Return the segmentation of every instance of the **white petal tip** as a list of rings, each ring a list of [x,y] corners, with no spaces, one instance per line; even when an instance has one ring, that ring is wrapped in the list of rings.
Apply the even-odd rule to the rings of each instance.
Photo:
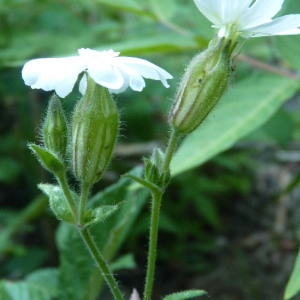
[[[136,289],[133,289],[133,294],[132,292],[131,296],[129,300],[140,300],[139,294],[138,293]]]

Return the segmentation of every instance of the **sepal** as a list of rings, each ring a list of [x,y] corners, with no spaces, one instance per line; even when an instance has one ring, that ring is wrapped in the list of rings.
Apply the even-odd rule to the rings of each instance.
[[[118,109],[108,90],[89,79],[86,93],[78,103],[74,111],[72,121],[72,153],[73,171],[76,178],[83,184],[92,184],[96,182],[100,179],[110,163],[115,143],[118,135],[119,121]]]
[[[85,217],[84,225],[86,226],[90,226],[104,221],[115,213],[119,208],[122,203],[117,204],[119,205],[103,205],[97,208],[90,210],[87,211]]]
[[[194,57],[191,61],[182,79],[177,92],[174,103],[169,115],[169,122],[172,127],[182,134],[187,134],[192,132],[202,123],[218,102],[226,90],[231,72],[231,66],[232,42],[229,40],[216,38],[212,40],[208,48]]]

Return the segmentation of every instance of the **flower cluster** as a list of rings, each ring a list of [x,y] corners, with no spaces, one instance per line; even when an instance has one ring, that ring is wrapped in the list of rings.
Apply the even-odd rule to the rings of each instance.
[[[169,87],[167,80],[173,78],[170,74],[161,68],[145,60],[131,57],[121,57],[119,52],[114,52],[113,50],[103,51],[97,51],[83,48],[78,50],[79,56],[66,57],[62,58],[44,58],[31,60],[25,64],[22,72],[22,76],[26,85],[30,86],[34,89],[42,89],[46,91],[54,90],[62,98],[68,95],[72,90],[78,78],[79,74],[84,71],[98,84],[107,88],[113,93],[119,93],[125,90],[129,86],[136,91],[140,91],[146,86],[143,77],[155,80],[160,80],[165,87]],[[85,94],[87,80],[85,73],[80,82],[79,88],[81,93]]]

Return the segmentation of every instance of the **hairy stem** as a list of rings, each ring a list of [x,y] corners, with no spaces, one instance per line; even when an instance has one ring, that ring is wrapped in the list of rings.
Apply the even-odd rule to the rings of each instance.
[[[159,217],[162,197],[165,189],[160,189],[159,191],[151,189],[152,199],[151,216],[150,225],[149,242],[148,257],[147,270],[145,287],[144,294],[144,300],[151,300],[154,279],[156,258],[157,250],[158,230],[159,224]],[[180,134],[174,130],[172,130],[169,140],[169,142],[166,150],[165,157],[163,164],[163,171],[168,171],[170,167],[171,160],[173,156],[180,138]]]
[[[124,300],[123,296],[119,288],[118,284],[111,271],[98,247],[90,233],[90,231],[86,228],[84,228],[79,230],[81,237],[85,244],[100,270],[102,275],[109,287],[113,295],[115,300]]]

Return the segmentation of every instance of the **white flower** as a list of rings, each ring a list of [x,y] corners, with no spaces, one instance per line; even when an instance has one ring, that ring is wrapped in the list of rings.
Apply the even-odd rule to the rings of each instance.
[[[280,10],[284,1],[285,0],[202,0],[193,0],[202,14],[213,23],[215,27],[219,28],[218,36],[231,36],[238,32],[245,37],[255,37],[273,35],[289,35],[300,34],[300,14],[294,14],[272,19]]]
[[[161,68],[145,60],[131,57],[120,57],[118,52],[112,50],[104,51],[97,51],[83,48],[78,50],[80,56],[76,56],[61,58],[44,58],[31,60],[24,65],[22,72],[24,83],[34,89],[42,89],[46,91],[54,90],[61,97],[67,96],[72,90],[78,78],[78,75],[84,71],[98,84],[107,88],[113,93],[118,93],[123,91],[129,86],[136,91],[140,91],[146,86],[143,77],[155,80],[160,80],[165,87],[169,87],[167,80],[173,78],[170,74]],[[79,89],[83,95],[86,88],[86,76],[84,75],[81,80]]]
[[[130,300],[140,300],[139,294],[138,293],[136,289],[134,289],[132,294],[131,295]]]

